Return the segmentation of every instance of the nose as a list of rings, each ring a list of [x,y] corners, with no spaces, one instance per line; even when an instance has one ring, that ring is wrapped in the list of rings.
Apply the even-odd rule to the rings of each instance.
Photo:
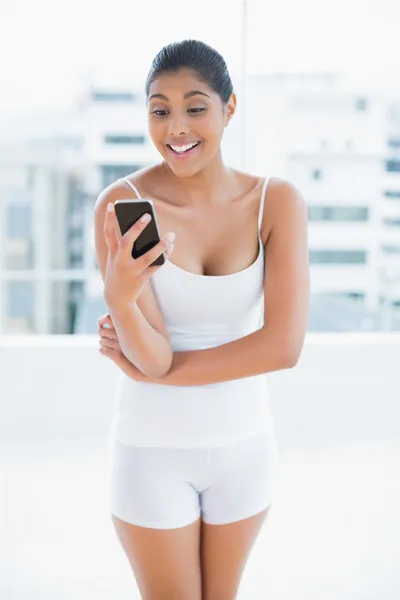
[[[172,137],[178,137],[183,135],[187,135],[189,131],[189,127],[188,122],[186,116],[180,113],[174,115],[169,122],[169,135]]]

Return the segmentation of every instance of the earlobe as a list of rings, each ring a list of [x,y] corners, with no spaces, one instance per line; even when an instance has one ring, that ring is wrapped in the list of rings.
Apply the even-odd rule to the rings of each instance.
[[[233,116],[235,111],[231,108],[233,107],[228,106],[227,115],[226,113],[225,127],[228,126],[229,123]]]

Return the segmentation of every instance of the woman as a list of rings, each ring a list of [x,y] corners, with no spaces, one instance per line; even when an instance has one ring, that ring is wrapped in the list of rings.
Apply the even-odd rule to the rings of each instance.
[[[236,597],[243,568],[271,505],[276,486],[278,455],[266,384],[266,373],[293,367],[299,359],[305,336],[309,295],[309,279],[306,205],[296,188],[285,180],[251,175],[225,166],[221,152],[221,138],[235,112],[236,98],[224,59],[213,49],[201,42],[190,40],[165,46],[154,59],[146,84],[149,133],[163,160],[114,183],[101,193],[95,206],[95,237],[98,262],[104,282],[104,296],[110,313],[99,319],[100,351],[123,371],[118,396],[118,409],[112,430],[112,463],[111,508],[113,523],[145,600],[231,600]],[[121,238],[113,207],[115,200],[135,197],[150,198],[154,202],[161,242],[140,259],[133,260],[130,254],[133,243],[147,223],[137,223]],[[160,268],[148,266],[163,252],[167,260]]]

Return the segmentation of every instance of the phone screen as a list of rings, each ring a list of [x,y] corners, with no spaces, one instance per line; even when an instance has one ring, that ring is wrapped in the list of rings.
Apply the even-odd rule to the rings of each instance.
[[[116,214],[122,235],[124,235],[143,214],[148,213],[153,217],[150,222],[145,228],[134,243],[131,254],[134,259],[138,258],[154,247],[160,240],[153,203],[149,200],[139,199],[141,200],[117,200],[114,205]],[[164,264],[165,260],[162,253],[150,266],[155,266]]]

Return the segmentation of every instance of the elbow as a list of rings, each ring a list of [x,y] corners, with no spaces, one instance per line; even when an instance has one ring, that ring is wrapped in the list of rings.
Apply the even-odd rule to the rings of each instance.
[[[143,374],[147,377],[153,379],[160,379],[167,375],[171,368],[172,364],[172,353],[170,359],[166,361],[158,363],[153,362],[142,369]]]
[[[286,345],[283,354],[282,352],[283,359],[284,369],[288,369],[293,368],[298,364],[301,354],[302,349],[297,347],[291,347],[290,345]]]
[[[142,369],[143,374],[147,377],[151,379],[160,379],[167,375],[168,371],[169,373],[169,368],[165,369],[165,368],[156,367],[150,366],[152,367]]]
[[[288,357],[287,355],[285,362],[285,366],[284,368],[288,369],[293,368],[297,365],[299,358],[299,356],[295,355],[289,355]]]
[[[304,339],[299,337],[296,332],[290,331],[283,331],[281,326],[279,331],[276,327],[274,331],[266,329],[266,347],[272,349],[267,353],[269,364],[264,372],[289,369],[293,368],[298,364],[302,351]],[[271,358],[273,358],[273,365],[271,365]]]
[[[285,361],[286,367],[284,368],[290,369],[288,368],[293,368],[298,364],[301,354],[301,348],[300,350],[296,348],[291,351],[292,352],[287,352],[285,356]]]

